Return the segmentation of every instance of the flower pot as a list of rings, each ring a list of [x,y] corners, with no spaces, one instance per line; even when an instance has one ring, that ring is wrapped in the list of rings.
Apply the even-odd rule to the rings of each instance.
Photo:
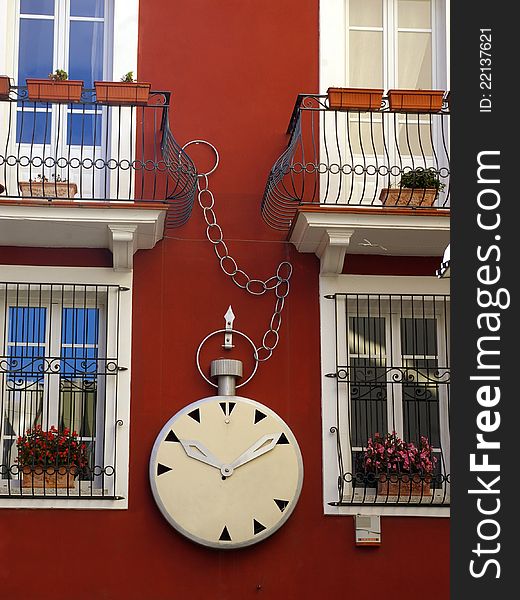
[[[431,480],[431,476],[426,474],[422,480],[421,475],[417,474],[411,475],[401,474],[400,477],[396,474],[392,474],[380,473],[377,485],[377,494],[384,496],[431,496],[431,490],[430,486]]]
[[[0,100],[5,100],[9,99],[10,86],[11,82],[10,81],[10,77],[1,75],[0,78]]]
[[[43,79],[27,78],[26,82],[28,90],[28,97],[31,101],[62,102],[80,102],[83,88],[83,81],[79,80],[72,80],[56,81],[49,79]]]
[[[73,467],[68,468],[64,466],[57,467],[48,467],[45,469],[40,465],[33,466],[24,466],[22,470],[22,488],[47,489],[69,489],[75,486],[74,476],[77,468]]]
[[[124,105],[147,104],[151,85],[150,83],[136,82],[112,82],[96,81],[94,84],[96,92],[96,100],[98,103],[107,104]]]
[[[392,89],[388,91],[389,107],[391,111],[412,112],[437,112],[441,110],[443,99],[445,92],[441,90],[396,90]]]
[[[327,91],[328,96],[329,108],[336,110],[351,110],[370,111],[379,110],[381,107],[383,93],[382,89],[346,88],[334,88],[330,87]]]
[[[56,182],[48,181],[44,182],[38,181],[23,181],[19,183],[20,192],[23,198],[35,198],[72,199],[77,193],[77,185],[72,182]]]
[[[380,193],[379,199],[384,206],[416,206],[429,207],[433,206],[438,194],[438,190],[434,188],[401,188],[383,188]]]

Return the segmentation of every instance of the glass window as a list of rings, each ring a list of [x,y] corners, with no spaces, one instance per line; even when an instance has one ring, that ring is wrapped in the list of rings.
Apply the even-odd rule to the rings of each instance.
[[[102,117],[101,113],[88,113],[81,110],[76,111],[72,110],[68,115],[68,134],[67,143],[71,145],[86,146],[100,146],[102,139]]]
[[[8,361],[0,362],[0,383],[0,447],[3,467],[0,471],[0,486],[5,479],[14,480],[11,493],[23,493],[23,486],[18,485],[18,437],[39,425],[44,432],[71,430],[77,434],[77,443],[84,445],[86,460],[76,474],[76,495],[103,494],[114,480],[113,432],[117,366],[117,356],[107,358],[108,331],[118,332],[113,328],[119,317],[117,300],[119,292],[118,286],[48,285],[0,283],[0,317],[5,336],[2,340],[4,347],[0,354],[7,357]],[[50,496],[58,489],[49,481],[48,486]]]
[[[103,80],[106,67],[105,52],[107,31],[105,20],[107,0],[63,0],[56,4],[56,20],[54,16],[54,2],[21,2],[22,13],[19,22],[18,80],[23,86],[27,77],[47,78],[48,74],[59,68],[65,70],[71,80],[83,80],[85,89],[93,89],[95,80]],[[35,104],[21,101],[18,105],[17,132],[16,142],[31,144],[54,144],[59,155],[67,154],[66,144],[86,146],[99,146],[101,142],[101,115],[88,110],[80,116],[77,105],[64,105],[37,103],[36,108],[41,110],[42,114],[35,114]],[[60,27],[55,27],[55,22],[60,23]]]
[[[398,32],[398,55],[397,60],[398,64],[397,87],[404,89],[431,89],[432,85],[432,58],[431,37],[431,33]]]
[[[431,0],[398,0],[398,28],[418,28],[429,29],[431,26]]]
[[[350,76],[349,78],[351,87],[368,87],[383,88],[384,82],[383,63],[381,59],[383,52],[383,33],[375,31],[351,31],[350,36],[350,45],[349,62]]]
[[[20,85],[25,85],[26,78],[31,77],[46,77],[53,69],[54,20],[20,18],[19,38],[18,67],[18,81]]]
[[[432,0],[348,0],[348,85],[355,87],[365,87],[415,89],[431,89],[433,84],[432,25]]]
[[[84,81],[85,88],[93,88],[94,81],[103,79],[103,59],[104,25],[102,22],[81,21],[71,21],[70,26],[69,51],[69,77],[72,79],[79,79]]]
[[[420,447],[422,436],[426,437],[433,447],[438,479],[430,482],[432,489],[441,489],[445,479],[440,470],[446,468],[444,451],[448,449],[448,423],[446,419],[449,393],[448,341],[445,326],[449,308],[448,299],[443,296],[404,296],[340,294],[336,297],[337,309],[336,323],[346,323],[346,332],[338,331],[338,358],[344,356],[345,363],[337,366],[338,388],[338,409],[342,445],[340,461],[345,460],[345,482],[353,481],[353,487],[348,486],[347,495],[357,488],[364,490],[376,488],[376,481],[362,461],[370,438],[394,432],[407,443]],[[439,492],[439,503],[444,500]]]
[[[54,0],[20,0],[20,14],[46,15],[54,15]]]
[[[70,0],[70,12],[71,16],[88,17],[103,17],[105,13],[105,0]]]
[[[349,7],[350,5],[350,25],[358,27],[383,27],[383,0],[350,0]]]
[[[51,139],[51,127],[52,115],[49,111],[39,112],[33,108],[19,111],[17,122],[17,141],[22,143],[33,144],[49,144]]]

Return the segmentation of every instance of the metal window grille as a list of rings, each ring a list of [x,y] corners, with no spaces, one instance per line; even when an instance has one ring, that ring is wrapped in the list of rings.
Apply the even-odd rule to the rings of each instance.
[[[436,295],[336,294],[328,297],[336,303],[336,371],[327,375],[336,379],[336,407],[337,425],[330,430],[336,436],[338,465],[338,498],[331,505],[381,503],[449,505],[449,403],[450,381],[449,352],[449,296]],[[423,467],[405,467],[402,462],[381,461],[377,467],[373,461],[367,466],[366,453],[370,440],[394,433],[404,442],[420,449],[422,436],[432,445],[433,471]],[[413,459],[413,450],[406,449],[407,462]]]
[[[79,497],[83,498],[116,497],[116,475],[117,398],[119,303],[122,287],[107,285],[80,285],[0,282],[0,497]],[[44,452],[27,452],[32,458],[23,460],[20,450],[20,437],[37,431],[75,432],[77,440],[69,439],[60,447],[61,455],[57,454],[50,441],[44,443]],[[82,464],[77,464],[73,457],[77,449],[83,456]]]

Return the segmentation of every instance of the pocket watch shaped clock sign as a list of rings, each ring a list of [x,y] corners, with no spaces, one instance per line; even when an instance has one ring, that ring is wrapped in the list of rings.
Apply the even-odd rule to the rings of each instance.
[[[154,498],[163,516],[180,533],[197,543],[214,548],[239,548],[254,544],[270,536],[284,524],[294,509],[301,491],[303,479],[303,466],[301,453],[295,437],[289,427],[274,411],[262,404],[247,398],[233,395],[217,395],[200,400],[183,408],[166,423],[155,441],[150,460],[150,481]]]

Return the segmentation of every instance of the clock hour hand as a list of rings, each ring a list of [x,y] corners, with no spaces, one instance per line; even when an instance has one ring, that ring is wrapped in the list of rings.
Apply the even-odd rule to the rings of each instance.
[[[183,440],[179,439],[179,441],[188,456],[218,469],[222,468],[222,462],[217,459],[203,444],[195,440]]]
[[[230,464],[231,465],[225,465],[232,470],[247,463],[272,450],[276,445],[281,435],[280,431],[279,433],[266,434],[258,440],[248,449]]]

